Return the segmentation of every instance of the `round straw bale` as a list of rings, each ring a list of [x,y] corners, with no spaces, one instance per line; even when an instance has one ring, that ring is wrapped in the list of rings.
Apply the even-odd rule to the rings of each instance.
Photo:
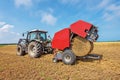
[[[79,36],[77,36],[73,38],[71,44],[72,51],[73,51],[76,56],[84,56],[90,53],[93,49],[93,43]]]

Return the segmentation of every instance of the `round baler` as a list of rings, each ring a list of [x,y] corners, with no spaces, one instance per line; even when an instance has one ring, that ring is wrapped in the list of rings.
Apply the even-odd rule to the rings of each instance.
[[[52,41],[52,49],[53,47],[55,54],[54,52],[55,57],[54,57],[53,61],[56,62],[61,59],[64,63],[69,65],[70,63],[70,65],[75,63],[76,61],[76,56],[84,56],[90,53],[93,49],[93,42],[97,40],[98,36],[97,32],[98,32],[97,28],[93,25],[87,22],[80,20],[70,25],[70,27],[68,28],[63,29],[55,33],[55,34]],[[58,57],[58,53],[60,54],[61,52],[61,56],[59,55]],[[59,51],[56,51],[57,50]]]

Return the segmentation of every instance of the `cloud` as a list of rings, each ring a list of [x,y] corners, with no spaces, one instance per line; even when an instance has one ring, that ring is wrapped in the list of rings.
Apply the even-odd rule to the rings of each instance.
[[[42,12],[41,17],[41,22],[44,23],[48,24],[49,25],[53,25],[51,26],[55,25],[55,24],[57,20],[58,19],[49,12]]]
[[[14,0],[14,2],[16,6],[16,7],[25,6],[23,7],[28,7],[32,6],[32,0]]]
[[[0,22],[0,43],[16,43],[18,40],[20,36],[20,34],[11,30],[14,28],[15,28],[14,25],[9,24],[5,22]]]
[[[113,11],[117,11],[120,10],[120,6],[118,4],[118,6],[114,4],[111,4],[111,5],[107,7],[107,10]]]
[[[119,18],[120,14],[120,5],[117,4],[119,3],[112,0],[103,0],[97,4],[95,5],[99,5],[94,8],[95,10],[96,8],[96,11],[100,12],[101,15],[102,13],[102,17],[101,17],[104,21],[108,21],[117,20]]]
[[[120,15],[120,6],[115,4],[116,3],[108,5],[104,11],[103,19],[107,21],[113,20],[114,19],[118,19]]]
[[[4,32],[8,32],[9,30],[10,29],[14,27],[13,25],[8,24],[4,24],[0,29],[0,31]]]
[[[106,12],[106,13],[103,14],[103,19],[107,21],[109,21],[113,19],[115,17],[110,15],[112,14]]]
[[[60,0],[61,3],[66,4],[73,4],[71,5],[77,4],[82,1],[80,0]]]
[[[1,26],[7,23],[3,22],[0,22],[0,26]]]
[[[49,7],[45,10],[38,10],[30,13],[30,16],[33,17],[39,18],[41,23],[46,24],[52,26],[54,26],[56,23],[58,19],[57,18],[54,14],[53,16],[54,13],[54,9]]]
[[[107,6],[109,4],[110,0],[103,0],[98,4],[97,8],[103,8]]]
[[[120,16],[120,5],[112,4],[109,6],[108,6],[106,10],[113,13],[114,15],[119,16]]]

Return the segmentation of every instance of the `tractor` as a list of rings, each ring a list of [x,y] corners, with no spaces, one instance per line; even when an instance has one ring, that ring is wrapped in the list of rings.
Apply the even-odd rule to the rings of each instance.
[[[92,24],[84,21],[82,20],[78,20],[78,21],[70,25],[70,27],[62,29],[62,30],[56,32],[54,35],[52,42],[52,47],[54,50],[53,49],[54,55],[53,62],[58,62],[56,61],[62,60],[65,64],[70,65],[74,64],[76,61],[76,57],[79,56],[84,57],[88,54],[93,50],[93,42],[94,42],[98,39],[99,35],[98,37],[98,32],[97,27],[96,27]]]
[[[51,44],[51,40],[47,39],[47,31],[39,30],[34,30],[27,32],[27,36],[26,39],[19,39],[17,46],[17,55],[22,56],[26,54],[27,53],[28,53],[30,57],[34,58],[38,58],[39,57],[43,54],[47,53],[51,53],[52,51]],[[23,37],[25,34],[26,33],[23,33]]]

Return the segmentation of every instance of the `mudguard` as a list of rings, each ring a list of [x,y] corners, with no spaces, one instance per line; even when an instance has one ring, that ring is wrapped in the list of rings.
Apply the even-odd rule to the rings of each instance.
[[[22,48],[22,50],[26,51],[27,46],[26,41],[26,39],[19,39],[18,44],[16,45],[20,45]]]

